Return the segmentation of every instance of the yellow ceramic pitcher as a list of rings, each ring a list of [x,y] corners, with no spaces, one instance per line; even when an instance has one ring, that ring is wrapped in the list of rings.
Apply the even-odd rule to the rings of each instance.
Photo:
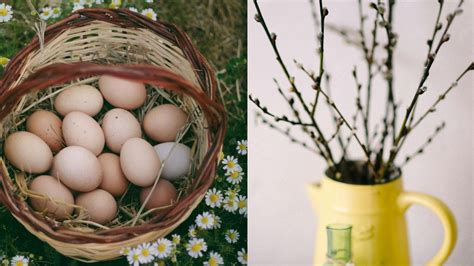
[[[341,183],[327,177],[324,177],[320,184],[309,185],[308,189],[319,220],[318,224],[315,259],[315,265],[322,265],[326,259],[326,247],[327,243],[325,229],[327,224],[342,223],[352,225],[352,243],[353,261],[357,266],[376,265],[410,265],[410,261],[405,218],[403,213],[413,204],[420,204],[432,210],[441,220],[445,234],[444,240],[440,251],[426,265],[441,265],[446,261],[455,245],[457,233],[455,220],[452,213],[444,203],[434,197],[420,193],[403,191],[402,179],[398,178],[385,184],[371,185],[357,185]]]

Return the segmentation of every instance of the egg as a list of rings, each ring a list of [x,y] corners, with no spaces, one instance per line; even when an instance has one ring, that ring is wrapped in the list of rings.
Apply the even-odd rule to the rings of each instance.
[[[98,188],[102,181],[103,174],[100,162],[94,154],[85,148],[78,146],[70,146],[61,150],[54,158],[53,168],[51,172],[53,176],[59,178],[66,186],[75,191],[82,192],[88,192]]]
[[[86,193],[80,194],[76,199],[76,205],[81,206],[83,209],[84,213],[89,220],[101,224],[106,224],[111,221],[116,217],[117,213],[117,204],[114,198],[111,194],[106,191],[101,189],[99,189]]]
[[[103,177],[102,182],[99,187],[99,188],[104,190],[110,193],[114,196],[120,196],[124,194],[128,187],[129,183],[122,171],[120,164],[120,158],[116,155],[112,153],[102,153],[98,158],[102,168],[103,173]]]
[[[135,109],[143,105],[146,99],[147,92],[143,83],[137,82],[108,75],[100,76],[99,83],[99,88],[102,93],[103,97],[112,105],[116,107],[131,110]]]
[[[166,142],[175,141],[178,134],[182,128],[186,125],[188,118],[187,114],[182,110],[176,106],[171,104],[165,104],[155,107],[147,112],[144,118],[143,124],[146,135],[152,139],[159,142]]]
[[[166,142],[154,146],[154,148],[160,158],[161,162],[165,162],[162,170],[161,177],[170,180],[176,180],[183,177],[187,174],[189,169],[191,165],[191,149],[185,145],[180,143],[170,142]]]
[[[4,144],[4,151],[6,157],[11,164],[22,171],[35,174],[44,173],[50,169],[53,161],[53,155],[51,150],[47,144],[38,136],[32,133],[23,131],[19,131],[8,136]]]
[[[82,112],[90,116],[94,116],[99,113],[103,106],[103,97],[99,90],[92,86],[88,85],[77,85],[61,92],[56,98],[54,102],[54,106],[57,112],[63,116],[65,116],[69,113],[75,111]]]
[[[62,121],[58,116],[51,112],[43,110],[40,110],[35,112],[27,118],[26,125],[26,130],[36,135],[42,139],[49,147],[54,153],[58,152],[63,146],[64,142],[62,132]]]
[[[40,198],[35,196],[31,196],[30,199],[31,206],[37,211],[45,214],[60,221],[67,219],[72,215],[74,208],[72,205],[74,204],[74,198],[70,190],[55,178],[47,175],[42,175],[33,179],[29,185],[29,190],[45,197],[46,198]]]
[[[105,138],[102,129],[98,123],[91,117],[84,113],[83,112],[71,112],[64,118],[62,130],[66,145],[69,146],[80,146],[90,150],[93,154],[98,155],[102,152],[105,144]]]
[[[138,186],[145,187],[153,184],[159,173],[161,166],[161,162],[153,147],[145,140],[138,138],[133,138],[126,141],[123,146],[120,153],[120,162],[123,172],[129,181]]]
[[[126,141],[132,138],[140,138],[142,135],[141,127],[140,124],[134,115],[128,111],[123,109],[116,108],[111,110],[106,113],[103,119],[102,123],[102,127],[105,137],[106,144],[109,149],[115,153],[119,153],[122,146]]]
[[[156,208],[160,208],[169,206],[175,202],[176,202],[178,195],[177,191],[173,184],[168,181],[164,179],[160,179],[157,184],[155,188],[152,193],[152,186],[145,188],[143,188],[140,194],[140,200],[142,204],[143,204],[150,193],[152,194],[149,199],[145,205],[145,209],[148,210]]]

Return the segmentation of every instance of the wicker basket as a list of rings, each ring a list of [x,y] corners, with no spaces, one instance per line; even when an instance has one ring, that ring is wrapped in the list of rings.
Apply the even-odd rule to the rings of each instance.
[[[75,230],[46,218],[32,210],[27,203],[25,197],[21,195],[17,175],[8,171],[5,160],[1,157],[0,200],[26,229],[64,255],[88,262],[114,259],[120,256],[119,252],[121,248],[155,240],[168,234],[187,218],[200,202],[213,181],[216,174],[217,157],[222,145],[226,128],[226,119],[225,110],[218,99],[214,73],[204,58],[195,48],[186,34],[174,25],[162,22],[154,22],[139,14],[127,10],[91,9],[83,9],[48,27],[44,35],[44,41],[36,38],[9,63],[0,84],[0,131],[7,129],[10,125],[5,122],[18,113],[27,101],[29,95],[47,90],[54,94],[54,88],[70,82],[91,82],[99,76],[105,74],[142,82],[178,95],[185,101],[196,106],[197,114],[203,117],[202,136],[198,141],[200,146],[199,163],[195,170],[193,178],[187,190],[174,205],[144,223],[133,226],[128,225],[96,230]],[[114,63],[112,59],[110,64],[99,63],[108,57],[111,49],[121,55],[140,57],[144,63],[138,64]]]

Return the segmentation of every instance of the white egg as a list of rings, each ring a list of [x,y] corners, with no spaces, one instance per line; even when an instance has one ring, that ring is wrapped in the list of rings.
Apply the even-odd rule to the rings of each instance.
[[[184,177],[188,172],[191,165],[191,149],[185,145],[180,143],[170,142],[166,142],[154,146],[154,148],[160,158],[162,162],[166,159],[162,172],[161,177],[170,180],[176,180]]]

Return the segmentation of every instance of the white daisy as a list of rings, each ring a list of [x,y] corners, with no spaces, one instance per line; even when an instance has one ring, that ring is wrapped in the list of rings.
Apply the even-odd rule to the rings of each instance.
[[[235,199],[237,196],[238,190],[234,189],[229,189],[225,191],[225,195],[229,198],[231,199]]]
[[[197,216],[195,221],[198,227],[206,230],[211,229],[214,227],[214,216],[208,212],[203,212],[205,213],[200,214]]]
[[[224,200],[224,203],[223,208],[227,211],[233,213],[238,209],[238,203],[235,197],[231,198],[230,197],[226,197]]]
[[[73,12],[77,11],[81,9],[84,9],[84,6],[80,4],[74,4],[72,11]]]
[[[173,245],[173,242],[165,238],[159,238],[153,246],[153,255],[160,259],[163,259],[168,257],[171,253]]]
[[[129,247],[124,247],[126,248],[122,248],[120,251],[120,254],[124,256],[126,256],[130,254],[131,250]]]
[[[221,207],[221,202],[222,204],[223,197],[222,193],[215,188],[208,190],[205,195],[205,202],[209,207],[213,208],[217,207]]]
[[[220,217],[214,214],[213,213],[214,220],[214,224],[213,229],[219,229],[221,226],[221,222],[222,222]]]
[[[226,179],[229,183],[234,184],[238,184],[242,181],[243,177],[243,173],[240,168],[240,172],[239,169],[234,170],[226,172],[227,179]]]
[[[52,17],[53,11],[51,7],[44,7],[42,10],[42,11],[39,15],[41,19],[45,20],[45,21],[51,18]]]
[[[3,68],[4,67],[9,63],[10,59],[5,57],[0,57],[0,64]]]
[[[129,7],[129,10],[134,12],[139,13],[138,9],[134,7]]]
[[[239,232],[233,229],[229,229],[225,234],[225,238],[227,242],[232,244],[237,242],[238,241],[240,236]]]
[[[209,259],[203,263],[203,265],[208,266],[215,266],[224,265],[224,261],[222,257],[219,253],[212,251],[209,254]]]
[[[54,7],[52,11],[52,15],[51,16],[52,18],[56,18],[60,17],[61,13],[62,13],[62,9],[59,7]]]
[[[155,21],[157,20],[157,14],[152,10],[154,9],[148,8],[146,9],[145,9],[140,13],[143,15]]]
[[[14,257],[13,257],[10,262],[11,266],[28,266],[29,262],[29,260],[28,258],[23,256],[18,255]]]
[[[172,241],[175,246],[179,244],[180,244],[181,238],[181,236],[176,234],[173,234],[172,237]]]
[[[222,164],[224,165],[223,169],[228,171],[232,171],[238,169],[236,168],[241,167],[238,164],[238,159],[233,156],[227,156],[226,158],[222,160]]]
[[[3,3],[1,3],[0,6],[0,22],[7,22],[11,20],[13,15],[12,7]]]
[[[133,266],[139,266],[140,264],[140,251],[139,253],[138,249],[131,249],[128,255],[127,254],[127,259],[130,265]]]
[[[236,148],[239,154],[244,155],[246,155],[248,151],[248,144],[247,140],[242,140],[237,142],[237,146]]]
[[[241,195],[237,197],[237,204],[239,211],[240,214],[243,214],[246,218],[247,214],[247,200],[246,196]]]
[[[153,249],[151,244],[149,243],[144,243],[140,245],[139,245],[137,249],[139,254],[139,262],[143,264],[146,264],[152,262],[154,258],[153,256],[152,249]]]
[[[202,257],[203,256],[203,252],[207,251],[207,245],[204,241],[203,239],[192,238],[188,243],[186,248],[188,252],[189,256],[193,257],[194,258]]]
[[[197,232],[196,227],[195,225],[191,225],[188,230],[188,235],[191,237],[195,238],[197,236]]]
[[[238,256],[238,261],[242,264],[246,265],[248,260],[248,255],[245,249],[246,248],[242,248],[242,250],[237,252]]]

